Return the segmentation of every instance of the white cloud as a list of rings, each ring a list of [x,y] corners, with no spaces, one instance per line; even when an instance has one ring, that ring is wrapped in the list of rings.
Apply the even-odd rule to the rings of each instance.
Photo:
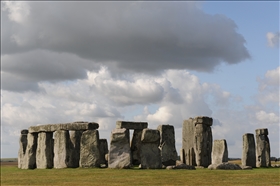
[[[279,34],[280,36],[279,32],[274,33],[270,32],[269,31],[266,35],[267,40],[268,44],[268,46],[273,48],[274,47],[279,47],[279,43],[280,39]]]
[[[262,110],[256,113],[256,115],[257,120],[259,120],[261,122],[269,124],[271,123],[274,124],[279,124],[279,116],[278,118],[277,114],[273,113],[268,113]]]
[[[11,20],[22,24],[28,17],[30,13],[30,8],[31,8],[27,2],[8,1],[7,1],[4,1],[3,3],[2,10],[6,10],[10,13],[8,15],[10,19]]]

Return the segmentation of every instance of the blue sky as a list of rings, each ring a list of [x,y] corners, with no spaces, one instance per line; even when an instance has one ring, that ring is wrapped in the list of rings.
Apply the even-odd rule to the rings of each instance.
[[[230,157],[241,157],[242,149],[242,135],[246,133],[254,133],[256,128],[268,128],[271,145],[271,155],[279,157],[279,23],[279,2],[219,2],[63,2],[56,2],[1,2],[1,96],[1,157],[17,157],[20,130],[39,124],[58,123],[77,121],[94,121],[100,124],[99,132],[101,137],[110,140],[110,132],[114,129],[116,120],[148,121],[150,129],[162,124],[170,124],[175,126],[176,144],[178,154],[181,147],[182,133],[181,128],[184,119],[201,115],[211,116],[214,120],[212,128],[214,139],[227,139]]]

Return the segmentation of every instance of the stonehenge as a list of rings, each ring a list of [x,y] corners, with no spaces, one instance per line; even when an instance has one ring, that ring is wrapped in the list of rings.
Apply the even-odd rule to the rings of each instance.
[[[133,168],[135,165],[142,169],[184,169],[195,170],[195,168],[222,169],[251,169],[257,167],[270,167],[270,146],[268,136],[268,129],[256,129],[255,132],[256,141],[253,134],[247,133],[243,135],[242,165],[238,166],[234,164],[228,163],[228,154],[227,143],[225,139],[219,140],[213,140],[211,127],[213,122],[212,118],[204,116],[198,116],[184,121],[182,128],[182,149],[180,149],[180,162],[179,160],[175,145],[175,135],[174,126],[167,124],[161,124],[155,129],[150,129],[147,122],[117,121],[115,129],[112,130],[108,148],[107,139],[100,139],[98,129],[100,124],[93,122],[87,122],[81,121],[70,123],[49,124],[36,126],[32,126],[27,129],[21,130],[19,140],[18,163],[18,168],[23,169],[48,169],[75,168],[79,167],[84,168],[99,168],[106,167],[116,169],[120,169]],[[130,139],[130,129],[134,133]]]
[[[211,164],[212,139],[212,132],[211,128],[213,121],[213,119],[209,117],[203,116],[199,116],[195,118],[189,118],[188,120],[184,120],[182,130],[182,147],[183,151],[181,159],[183,159],[187,165],[189,165],[207,167]]]

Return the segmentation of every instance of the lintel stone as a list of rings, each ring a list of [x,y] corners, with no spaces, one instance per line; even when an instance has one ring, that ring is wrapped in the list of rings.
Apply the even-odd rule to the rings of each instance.
[[[195,117],[193,121],[195,125],[199,124],[203,124],[207,125],[212,126],[213,120],[211,117],[203,116],[198,116],[196,117]]]
[[[94,122],[86,122],[81,121],[77,122],[70,123],[56,124],[49,124],[45,125],[33,126],[29,127],[29,133],[47,132],[53,132],[59,130],[94,130],[99,128],[99,124]]]
[[[117,121],[116,124],[116,129],[122,129],[120,128],[131,129],[142,129],[147,128],[148,124],[147,122],[140,122],[124,121]]]
[[[268,129],[267,128],[261,128],[263,129],[258,129],[254,130],[256,131],[256,135],[268,135]]]

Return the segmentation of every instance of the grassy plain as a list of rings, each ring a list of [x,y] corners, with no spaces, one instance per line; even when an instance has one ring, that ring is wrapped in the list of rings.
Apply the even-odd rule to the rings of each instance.
[[[122,185],[147,185],[145,186],[154,185],[280,185],[280,168],[258,168],[251,170],[210,170],[206,169],[186,170],[144,170],[136,169],[124,170],[91,168],[87,169],[83,168],[51,169],[22,170],[17,168],[17,164],[9,162],[7,163],[1,162],[1,185],[97,185],[101,186]]]

